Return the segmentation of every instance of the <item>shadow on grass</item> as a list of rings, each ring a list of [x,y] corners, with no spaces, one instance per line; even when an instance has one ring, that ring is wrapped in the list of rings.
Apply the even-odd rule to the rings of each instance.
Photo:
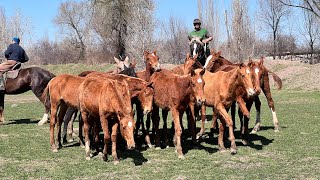
[[[38,123],[38,120],[24,119],[17,119],[15,120],[6,121],[4,124],[4,125],[19,124],[34,124]]]

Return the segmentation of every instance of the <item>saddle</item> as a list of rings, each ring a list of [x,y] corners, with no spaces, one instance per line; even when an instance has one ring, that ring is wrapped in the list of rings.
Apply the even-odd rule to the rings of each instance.
[[[21,62],[20,64],[19,62],[17,63],[8,71],[4,73],[4,77],[5,81],[8,79],[14,79],[18,76],[19,72],[22,68]]]

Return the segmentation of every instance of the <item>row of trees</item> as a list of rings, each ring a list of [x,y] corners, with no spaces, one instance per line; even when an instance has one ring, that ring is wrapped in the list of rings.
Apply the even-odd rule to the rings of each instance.
[[[113,62],[113,56],[136,58],[140,66],[143,65],[143,50],[158,50],[162,63],[182,63],[189,49],[187,42],[187,33],[192,30],[180,18],[172,17],[163,21],[154,18],[156,3],[152,0],[85,0],[79,1],[69,0],[61,3],[57,14],[53,21],[59,28],[59,40],[52,42],[46,37],[28,45],[28,51],[33,63],[49,64],[77,62],[90,63]],[[207,28],[214,37],[211,47],[223,51],[224,56],[238,62],[244,61],[249,57],[257,57],[263,55],[275,55],[288,52],[307,51],[313,54],[319,50],[320,40],[320,0],[258,0],[256,12],[249,12],[248,0],[232,0],[231,7],[224,11],[221,7],[222,0],[198,0],[198,16],[203,22],[203,27]],[[0,45],[1,51],[5,48],[9,39],[14,35],[22,37],[31,32],[30,23],[19,12],[13,17],[6,17],[4,10],[0,8]],[[299,8],[304,13],[297,30],[293,33],[289,20],[294,13],[293,9]],[[292,35],[299,33],[303,40]],[[261,37],[262,32],[266,38]]]

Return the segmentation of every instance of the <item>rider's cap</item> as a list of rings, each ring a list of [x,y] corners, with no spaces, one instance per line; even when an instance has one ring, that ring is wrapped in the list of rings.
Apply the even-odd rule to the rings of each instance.
[[[12,40],[17,43],[20,43],[20,39],[17,37],[13,37]]]
[[[201,24],[201,23],[200,19],[194,19],[193,24]]]

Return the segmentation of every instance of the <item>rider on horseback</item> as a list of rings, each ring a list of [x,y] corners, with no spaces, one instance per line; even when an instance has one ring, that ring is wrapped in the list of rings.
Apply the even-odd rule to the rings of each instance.
[[[193,38],[200,38],[201,42],[207,45],[206,46],[205,53],[207,58],[210,54],[209,43],[213,38],[206,29],[202,28],[201,27],[201,21],[198,19],[194,19],[193,24],[195,29],[191,32],[188,34],[189,44],[191,43]]]
[[[25,52],[25,50],[19,45],[20,41],[21,40],[17,37],[13,37],[12,39],[12,43],[9,46],[5,52],[5,58],[8,59],[4,62],[0,64],[0,90],[5,90],[5,86],[4,82],[3,73],[4,73],[12,69],[16,64],[21,63],[27,62],[29,59]]]

